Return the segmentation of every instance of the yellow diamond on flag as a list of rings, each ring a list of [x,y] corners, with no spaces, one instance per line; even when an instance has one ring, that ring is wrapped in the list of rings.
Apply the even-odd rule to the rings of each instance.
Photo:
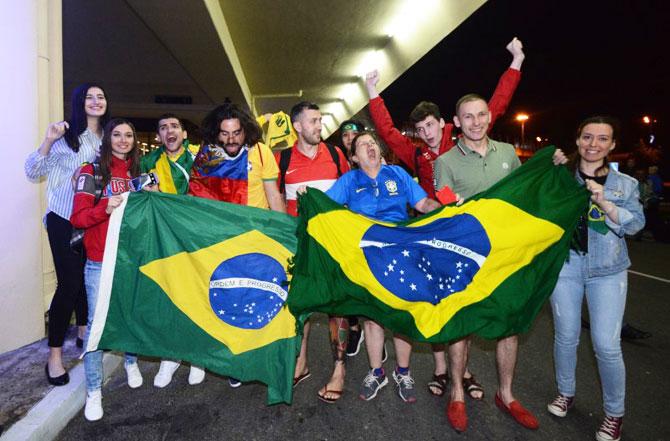
[[[290,338],[296,336],[296,321],[284,305],[288,279],[286,267],[292,254],[283,245],[257,230],[253,230],[194,252],[182,252],[169,257],[156,260],[140,267],[141,272],[158,284],[178,309],[210,336],[226,345],[232,353],[237,354],[256,349],[281,339]]]

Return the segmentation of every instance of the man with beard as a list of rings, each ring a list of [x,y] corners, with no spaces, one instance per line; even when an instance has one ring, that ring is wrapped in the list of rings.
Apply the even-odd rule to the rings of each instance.
[[[297,198],[297,189],[304,186],[313,187],[325,192],[334,184],[338,177],[349,170],[347,159],[339,148],[327,145],[321,141],[322,117],[319,108],[316,104],[304,101],[293,106],[290,113],[291,121],[298,136],[296,143],[290,148],[276,154],[276,159],[281,171],[280,187],[286,198],[288,213],[294,216],[298,215]],[[329,324],[332,350],[335,363],[334,370],[330,380],[318,393],[318,399],[328,403],[335,403],[341,396],[344,384],[348,323],[345,317],[330,317]],[[307,321],[304,327],[304,334],[300,353],[296,365],[294,381],[295,386],[310,376],[307,355],[307,347],[310,325]]]
[[[147,154],[141,158],[141,173],[155,173],[158,178],[160,191],[173,194],[187,194],[191,168],[195,157],[199,150],[200,146],[190,144],[187,138],[187,133],[184,129],[181,121],[175,114],[167,113],[160,116],[157,125],[157,132],[162,144],[159,148]]]
[[[189,194],[216,200],[285,212],[285,205],[277,186],[278,168],[270,149],[261,142],[262,131],[254,119],[235,104],[225,103],[211,111],[202,122],[203,147],[195,160],[191,175]]]
[[[190,172],[196,155],[200,146],[190,144],[187,138],[187,134],[180,119],[175,114],[167,113],[160,116],[157,125],[158,136],[162,144],[159,148],[141,158],[141,173],[155,173],[158,177],[160,191],[165,193],[178,194],[186,194],[189,187]],[[180,365],[180,361],[168,360],[162,360],[158,372],[154,378],[154,386],[160,388],[166,387],[171,381],[174,374]],[[189,384],[194,385],[201,383],[206,375],[204,369],[191,365],[188,380]]]

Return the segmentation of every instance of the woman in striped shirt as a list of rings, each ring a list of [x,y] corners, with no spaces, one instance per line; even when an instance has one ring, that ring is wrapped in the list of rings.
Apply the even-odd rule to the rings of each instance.
[[[25,163],[25,174],[33,183],[46,176],[47,183],[47,210],[44,218],[56,272],[57,286],[49,309],[48,340],[50,351],[45,373],[49,383],[58,386],[68,384],[69,376],[62,361],[62,347],[72,313],[76,311],[78,330],[77,345],[82,348],[87,319],[86,314],[87,308],[83,280],[84,255],[73,252],[69,246],[72,230],[70,220],[74,195],[72,176],[82,163],[94,161],[98,154],[104,125],[109,119],[109,111],[104,90],[96,84],[82,84],[74,90],[72,96],[71,118],[67,121],[53,123],[48,126],[45,139],[37,150],[30,154]]]

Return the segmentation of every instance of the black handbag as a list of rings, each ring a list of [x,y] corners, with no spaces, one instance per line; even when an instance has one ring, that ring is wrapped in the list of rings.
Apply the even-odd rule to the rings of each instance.
[[[73,227],[69,245],[71,250],[77,254],[81,254],[83,249],[83,240],[85,229],[79,229]],[[93,166],[93,175],[95,187],[95,197],[94,206],[98,203],[102,195],[102,176],[99,171],[100,164],[97,161],[90,164]],[[78,175],[75,180],[75,184],[78,180]]]

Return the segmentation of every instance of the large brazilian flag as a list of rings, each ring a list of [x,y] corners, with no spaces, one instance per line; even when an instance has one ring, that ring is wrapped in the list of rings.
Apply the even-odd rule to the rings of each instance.
[[[109,225],[99,293],[88,350],[102,348],[186,361],[220,374],[246,381],[259,381],[268,385],[268,403],[291,402],[294,366],[300,343],[296,321],[285,305],[289,280],[286,266],[296,247],[295,219],[285,214],[189,196],[142,192],[129,195],[123,205],[114,211]]]
[[[368,317],[399,333],[420,341],[447,342],[472,334],[493,339],[526,331],[554,287],[569,250],[570,241],[580,215],[588,210],[588,192],[578,185],[571,173],[563,166],[554,166],[551,159],[554,147],[540,150],[525,164],[487,190],[472,197],[460,206],[447,206],[419,218],[398,224],[375,221],[342,207],[317,190],[310,189],[299,200],[301,222],[298,228],[298,244],[288,304],[295,315],[316,311],[339,315],[359,315]]]

